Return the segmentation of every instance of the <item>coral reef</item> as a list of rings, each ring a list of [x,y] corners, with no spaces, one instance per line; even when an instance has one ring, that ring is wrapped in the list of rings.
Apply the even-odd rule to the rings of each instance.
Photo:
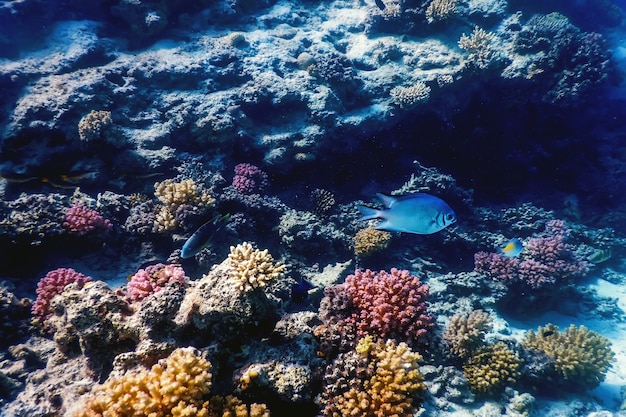
[[[422,359],[418,353],[414,352],[404,343],[398,344],[392,341],[374,343],[371,337],[365,337],[358,342],[355,353],[351,352],[338,357],[328,368],[325,378],[326,385],[320,401],[324,405],[322,416],[338,416],[355,415],[372,417],[379,416],[411,416],[418,410],[413,403],[415,396],[426,389],[417,365]],[[352,380],[343,381],[345,377],[338,377],[337,372],[345,374]],[[352,367],[356,362],[356,369]]]
[[[393,103],[404,109],[411,108],[420,103],[426,102],[430,98],[431,88],[424,83],[420,81],[408,87],[403,87],[399,86],[395,87],[389,92]]]
[[[48,272],[38,283],[36,291],[37,297],[32,307],[32,314],[42,320],[46,319],[52,315],[51,303],[54,296],[62,293],[66,286],[73,283],[77,283],[81,287],[86,283],[93,279],[70,268],[59,268]]]
[[[464,373],[473,392],[480,394],[496,394],[502,391],[506,385],[514,383],[519,377],[520,360],[516,354],[503,343],[496,344],[482,348],[472,355],[463,367]]]
[[[187,283],[189,278],[185,276],[184,270],[178,265],[169,265],[158,263],[159,264],[149,266],[144,269],[139,269],[131,278],[127,286],[128,297],[132,302],[141,301],[149,295],[160,290],[167,285],[174,282]]]
[[[522,343],[525,348],[545,353],[554,361],[555,369],[559,376],[560,383],[578,389],[592,389],[599,385],[604,379],[608,370],[615,359],[615,355],[611,349],[611,344],[607,338],[582,326],[577,327],[572,324],[562,332],[552,323],[545,326],[539,327],[536,332],[532,330],[528,331]]]
[[[95,210],[89,208],[79,203],[75,203],[66,211],[65,218],[63,225],[69,232],[80,235],[84,235],[96,230],[109,230],[113,227],[112,223]]]
[[[232,186],[238,192],[244,194],[249,194],[258,193],[265,190],[269,185],[268,175],[266,173],[256,166],[248,163],[242,163],[235,166],[234,170],[235,176],[233,177]]]
[[[488,67],[495,58],[497,50],[494,45],[494,41],[495,35],[477,26],[476,26],[470,35],[463,34],[458,42],[458,47],[469,52],[468,60],[470,64],[480,69],[484,69]]]
[[[466,358],[483,346],[485,334],[492,329],[492,321],[488,313],[481,310],[474,310],[468,313],[458,313],[452,316],[444,332],[443,337],[450,345],[450,351],[461,358]]]
[[[149,369],[133,370],[119,376],[112,376],[101,385],[94,388],[84,404],[80,404],[80,409],[69,413],[72,417],[105,416],[151,416],[155,417],[178,416],[210,416],[207,409],[208,404],[205,400],[211,388],[211,363],[202,357],[198,351],[192,348],[180,348],[173,351],[170,356],[160,361]]]

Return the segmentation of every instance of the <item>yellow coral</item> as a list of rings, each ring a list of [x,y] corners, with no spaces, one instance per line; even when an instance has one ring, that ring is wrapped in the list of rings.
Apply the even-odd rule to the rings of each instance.
[[[225,397],[217,396],[211,398],[210,403],[210,410],[209,417],[269,417],[270,413],[265,404],[260,404],[254,403],[249,405],[245,404],[238,398],[229,395]]]
[[[491,331],[491,318],[487,313],[481,310],[475,310],[467,314],[458,313],[451,317],[449,324],[446,327],[443,338],[450,343],[452,352],[462,358],[467,357],[476,350],[481,347],[486,332]]]
[[[111,127],[113,123],[110,111],[93,110],[81,119],[78,125],[79,138],[84,141],[91,141],[97,139],[103,138],[106,133]]]
[[[121,376],[109,378],[105,383],[95,388],[84,406],[73,417],[105,416],[110,417],[144,417],[189,416],[208,417],[208,403],[202,399],[209,393],[211,386],[211,364],[193,348],[178,348],[169,357],[160,361],[149,369],[128,372]]]
[[[548,324],[544,327],[539,327],[536,333],[532,330],[527,333],[522,343],[524,347],[537,350],[545,353],[554,359],[556,370],[568,384],[572,384],[587,388],[594,388],[604,380],[607,372],[616,356],[611,349],[611,343],[607,338],[583,326],[577,327],[573,324],[561,333],[555,324]]]
[[[354,387],[342,395],[335,398],[333,406],[337,409],[329,415],[340,416],[382,417],[387,416],[407,417],[413,416],[417,409],[413,405],[413,399],[416,393],[423,392],[426,388],[418,368],[418,362],[422,359],[418,352],[414,352],[404,343],[397,344],[390,340],[385,343],[379,342],[370,346],[371,340],[359,341],[363,355],[367,350],[373,369],[372,376],[362,384],[362,388]]]
[[[506,384],[515,382],[519,376],[518,369],[520,365],[520,361],[516,354],[503,343],[499,343],[481,349],[471,357],[463,369],[472,391],[483,394],[493,394],[498,392],[503,389]]]
[[[272,280],[283,277],[287,266],[279,262],[275,263],[273,258],[267,249],[262,251],[254,248],[250,243],[245,242],[234,247],[232,245],[228,256],[231,267],[229,274],[241,291],[248,291],[257,288],[263,287]]]
[[[360,257],[371,255],[373,253],[383,250],[388,247],[391,237],[391,233],[384,231],[375,229],[371,227],[367,227],[367,228],[359,230],[355,236],[354,241],[354,250],[356,255]]]
[[[172,213],[182,204],[188,204],[209,207],[215,204],[215,200],[207,191],[201,191],[200,187],[191,179],[183,180],[179,182],[174,182],[171,178],[159,183],[155,183],[155,196],[169,208]]]

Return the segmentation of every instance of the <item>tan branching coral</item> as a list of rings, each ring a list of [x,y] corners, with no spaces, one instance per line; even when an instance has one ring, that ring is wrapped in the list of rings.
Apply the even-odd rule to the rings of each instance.
[[[416,411],[413,401],[416,394],[424,391],[426,387],[423,382],[423,378],[418,369],[418,362],[422,359],[418,352],[414,352],[404,343],[397,344],[390,340],[385,343],[381,342],[373,343],[373,338],[365,337],[358,342],[356,349],[359,354],[369,360],[368,372],[371,376],[360,385],[350,389],[342,395],[335,398],[331,407],[327,407],[324,411],[324,415],[337,416],[353,416],[376,417],[393,416],[404,417],[413,416]]]
[[[410,108],[420,103],[428,101],[430,97],[431,88],[421,81],[420,81],[408,87],[397,86],[390,91],[390,95],[394,104],[402,108]]]
[[[254,403],[249,405],[245,404],[238,398],[229,395],[225,397],[215,396],[210,399],[210,408],[209,417],[269,417],[270,413],[266,405]]]
[[[432,23],[436,21],[444,20],[450,17],[456,13],[456,9],[458,4],[458,0],[432,0],[428,6],[425,13],[428,23]]]
[[[165,206],[159,207],[154,220],[153,229],[154,232],[162,233],[172,231],[179,225],[169,208]]]
[[[110,111],[97,110],[93,110],[82,118],[78,124],[78,131],[80,139],[86,142],[104,138],[107,132],[110,131],[113,124]]]
[[[475,310],[468,313],[458,313],[451,317],[450,321],[446,327],[443,338],[450,343],[450,351],[463,359],[469,356],[483,345],[486,332],[490,331],[492,327],[492,321],[488,313],[481,310]]]
[[[245,242],[234,247],[232,245],[228,256],[231,267],[229,272],[231,277],[235,282],[241,291],[249,291],[258,288],[262,288],[269,282],[284,276],[287,266],[279,262],[274,262],[274,259],[267,249],[262,251],[254,248],[250,243]]]
[[[105,383],[96,387],[80,410],[71,416],[75,417],[112,416],[146,417],[187,416],[208,417],[208,402],[204,401],[211,388],[211,363],[205,359],[193,348],[178,348],[168,358],[161,360],[150,369],[145,369],[130,371],[123,375],[109,378]]]
[[[360,257],[364,257],[387,248],[391,239],[391,233],[387,232],[388,231],[377,230],[372,227],[368,227],[358,231],[355,236],[354,241],[354,250],[356,255]]]
[[[215,200],[208,192],[204,191],[191,179],[183,180],[179,182],[174,182],[171,178],[159,183],[155,183],[155,196],[173,212],[182,204],[199,205],[209,207],[215,204]]]
[[[522,342],[523,347],[543,352],[554,360],[556,370],[568,385],[575,385],[585,389],[590,389],[599,385],[604,379],[615,358],[610,341],[605,337],[596,332],[590,330],[583,326],[577,327],[573,324],[561,333],[557,326],[552,324],[548,324],[544,327],[539,327],[537,332],[529,331]]]
[[[481,69],[487,68],[495,56],[496,51],[493,42],[495,38],[494,34],[486,31],[476,25],[471,35],[462,34],[462,35],[458,42],[458,46],[469,53],[468,59],[470,63]]]
[[[478,351],[471,357],[463,368],[466,377],[473,392],[483,394],[495,394],[501,391],[507,384],[515,382],[519,376],[518,368],[520,367],[520,361],[515,352],[510,349],[503,343],[497,343],[497,344],[483,348]]]

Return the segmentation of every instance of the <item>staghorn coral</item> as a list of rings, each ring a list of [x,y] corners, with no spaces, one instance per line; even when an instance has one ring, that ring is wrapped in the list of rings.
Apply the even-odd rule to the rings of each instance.
[[[496,51],[493,45],[495,35],[475,25],[474,31],[469,36],[463,33],[458,42],[458,47],[469,52],[468,62],[480,69],[487,68],[495,57]]]
[[[451,317],[450,321],[446,327],[443,338],[451,344],[450,350],[461,358],[465,358],[469,356],[484,344],[485,333],[491,330],[492,326],[492,321],[488,313],[481,310],[474,310],[468,313],[458,313]]]
[[[393,103],[404,109],[411,108],[418,104],[429,100],[431,91],[431,87],[427,86],[424,82],[420,81],[408,87],[397,86],[390,90],[390,95]]]
[[[72,283],[76,283],[82,287],[85,283],[90,282],[92,278],[76,271],[71,268],[59,268],[48,272],[38,283],[36,291],[37,297],[35,302],[32,307],[32,314],[41,320],[45,319],[51,316],[51,301],[54,296],[60,294],[66,286]]]
[[[183,269],[180,265],[169,265],[158,263],[159,264],[149,266],[144,269],[139,269],[131,278],[127,286],[128,298],[131,302],[141,301],[149,295],[162,289],[167,285],[176,282],[187,284],[188,280]]]
[[[357,343],[356,352],[351,355],[361,357],[365,362],[356,362],[358,368],[355,373],[355,380],[347,382],[343,387],[339,387],[331,379],[333,368],[347,365],[341,363],[341,357],[329,366],[325,380],[326,384],[321,398],[324,405],[322,416],[360,416],[364,417],[403,416],[412,416],[416,411],[413,401],[416,394],[424,391],[426,387],[423,382],[423,378],[418,369],[418,362],[422,359],[418,352],[414,352],[404,343],[397,344],[390,340],[384,343],[380,341],[374,343],[372,337],[365,337]]]
[[[208,417],[270,417],[270,412],[266,405],[254,403],[248,405],[244,403],[236,397],[229,395],[225,397],[217,396],[212,397],[209,402],[209,412]]]
[[[592,389],[599,385],[604,379],[608,370],[616,357],[611,348],[611,344],[607,338],[583,326],[577,327],[572,324],[565,331],[560,332],[558,326],[548,323],[545,327],[539,327],[536,332],[531,330],[527,332],[522,343],[525,348],[543,352],[555,361],[555,369],[562,378],[562,382],[570,386],[583,389]]]
[[[76,202],[69,208],[65,214],[65,218],[63,225],[69,232],[80,235],[84,235],[94,230],[110,230],[113,226],[111,222],[103,217],[96,211]]]
[[[287,266],[279,262],[275,263],[273,258],[267,249],[262,251],[254,248],[250,243],[245,242],[234,247],[232,245],[228,257],[231,267],[230,272],[230,276],[234,281],[239,290],[244,292],[263,287],[270,281],[283,277]]]
[[[170,356],[160,361],[149,369],[132,370],[120,376],[110,377],[105,383],[93,389],[83,408],[70,415],[73,417],[120,416],[147,417],[186,416],[209,417],[208,404],[204,399],[211,389],[211,363],[202,357],[195,348],[180,348],[173,351]]]
[[[473,392],[481,394],[495,394],[501,392],[506,385],[515,382],[519,376],[518,368],[520,367],[520,361],[516,354],[503,343],[498,343],[494,345],[482,348],[473,355],[470,358],[463,368],[464,374],[468,381]]]
[[[436,21],[444,20],[450,17],[455,14],[457,10],[458,0],[432,0],[429,4],[427,8],[425,13],[428,23],[432,23]]]
[[[387,248],[391,239],[391,233],[384,231],[375,229],[372,227],[368,227],[358,231],[354,239],[354,252],[359,257],[364,257],[383,250]]]

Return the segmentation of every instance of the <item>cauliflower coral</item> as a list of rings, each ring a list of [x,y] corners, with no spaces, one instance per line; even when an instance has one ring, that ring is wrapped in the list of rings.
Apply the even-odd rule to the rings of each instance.
[[[230,276],[241,291],[249,291],[258,288],[262,288],[269,282],[283,276],[286,270],[286,265],[279,262],[275,262],[271,254],[266,250],[262,251],[254,248],[250,243],[245,242],[234,247],[232,245],[228,257],[230,265]]]
[[[32,307],[32,314],[40,319],[45,319],[51,315],[50,304],[54,296],[60,294],[67,285],[76,282],[82,287],[86,283],[93,279],[78,272],[71,268],[59,268],[48,272],[38,283],[36,291],[37,297]]]
[[[142,300],[146,297],[160,290],[170,283],[177,282],[185,284],[189,281],[182,267],[178,265],[167,265],[161,263],[149,266],[144,269],[139,269],[131,278],[127,286],[128,298],[133,302]]]

